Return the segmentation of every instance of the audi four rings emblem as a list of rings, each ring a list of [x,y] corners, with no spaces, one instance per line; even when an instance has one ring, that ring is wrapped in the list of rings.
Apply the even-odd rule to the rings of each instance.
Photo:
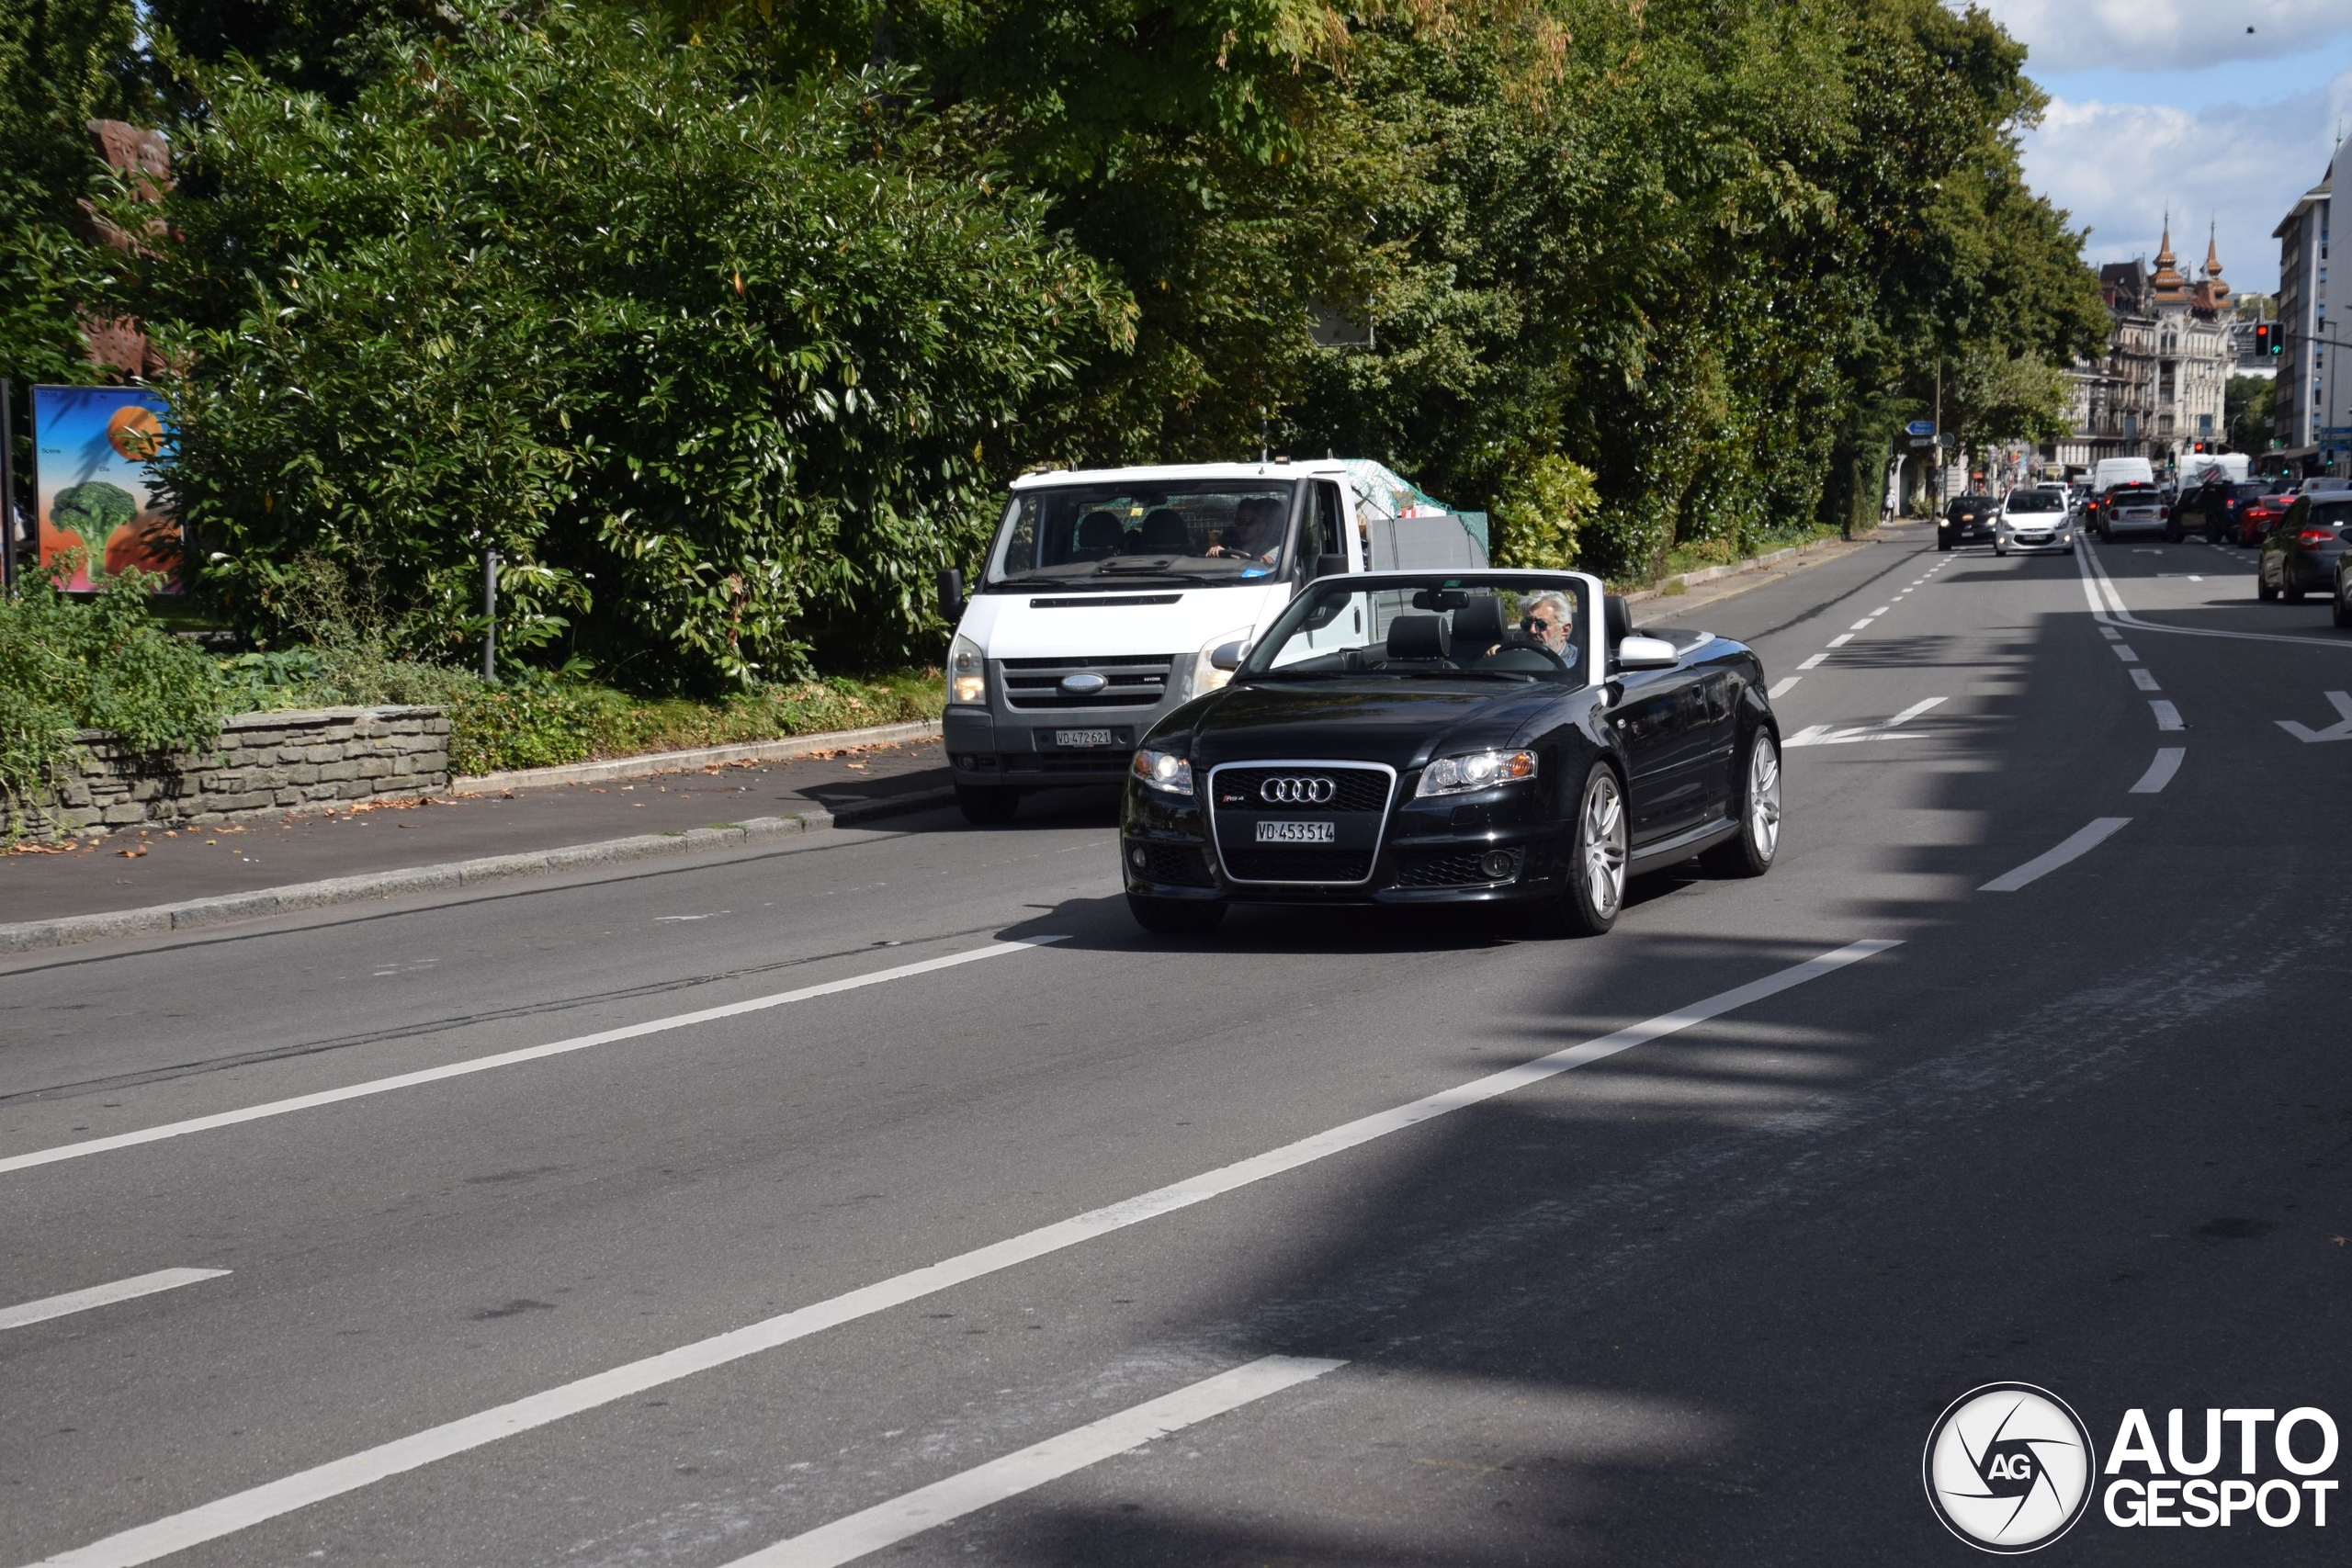
[[[1329,804],[1335,796],[1336,785],[1332,778],[1317,776],[1274,776],[1262,781],[1260,790],[1261,797],[1268,803],[1290,805],[1309,804]]]

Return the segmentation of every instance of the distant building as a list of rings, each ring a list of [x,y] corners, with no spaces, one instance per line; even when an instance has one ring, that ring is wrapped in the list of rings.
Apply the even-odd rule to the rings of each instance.
[[[2273,233],[2281,242],[2278,321],[2286,330],[2286,345],[2278,361],[2278,385],[2274,412],[2276,435],[2285,450],[2275,455],[2290,469],[2309,474],[2345,474],[2352,465],[2352,378],[2344,374],[2344,354],[2329,347],[2327,267],[2332,182],[2341,146],[2320,183],[2301,197]]]
[[[2113,322],[2107,352],[2098,360],[2079,362],[2072,368],[2075,389],[2070,437],[2041,447],[2041,460],[2086,470],[2105,457],[2145,456],[2161,470],[2199,446],[2216,450],[2224,437],[2224,389],[2242,352],[2233,340],[2232,296],[2212,238],[2200,276],[2194,282],[2180,270],[2170,244],[2168,220],[2153,271],[2140,260],[2101,266],[2100,288]]]

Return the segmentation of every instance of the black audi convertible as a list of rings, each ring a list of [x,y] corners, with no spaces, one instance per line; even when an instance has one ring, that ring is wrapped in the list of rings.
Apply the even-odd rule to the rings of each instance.
[[[1758,656],[1743,645],[1701,633],[1637,636],[1623,604],[1586,574],[1497,570],[1468,573],[1389,572],[1326,577],[1309,585],[1251,645],[1218,648],[1210,662],[1230,679],[1167,716],[1140,741],[1125,791],[1121,845],[1129,905],[1140,925],[1156,932],[1205,931],[1235,903],[1508,903],[1522,907],[1528,926],[1551,935],[1600,934],[1615,923],[1629,874],[1699,856],[1722,874],[1758,876],[1773,863],[1781,826],[1780,747]]]

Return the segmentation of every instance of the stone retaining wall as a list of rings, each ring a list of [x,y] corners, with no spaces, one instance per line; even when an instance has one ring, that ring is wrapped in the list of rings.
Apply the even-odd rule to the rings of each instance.
[[[438,792],[448,787],[448,720],[443,709],[428,705],[240,714],[226,720],[214,748],[153,766],[122,756],[107,732],[85,732],[80,739],[87,755],[79,776],[60,788],[47,813],[28,813],[20,830],[32,837],[93,836],[147,826],[195,826],[373,797]],[[0,804],[0,826],[14,827],[5,806]]]

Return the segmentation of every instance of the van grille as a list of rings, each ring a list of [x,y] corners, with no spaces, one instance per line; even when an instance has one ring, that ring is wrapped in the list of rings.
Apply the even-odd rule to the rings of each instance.
[[[1145,655],[1065,659],[1010,659],[1000,661],[1007,706],[1024,711],[1084,710],[1156,705],[1165,698],[1177,655]],[[1091,672],[1104,677],[1108,683],[1102,691],[1088,695],[1063,692],[1060,683],[1067,675]]]

